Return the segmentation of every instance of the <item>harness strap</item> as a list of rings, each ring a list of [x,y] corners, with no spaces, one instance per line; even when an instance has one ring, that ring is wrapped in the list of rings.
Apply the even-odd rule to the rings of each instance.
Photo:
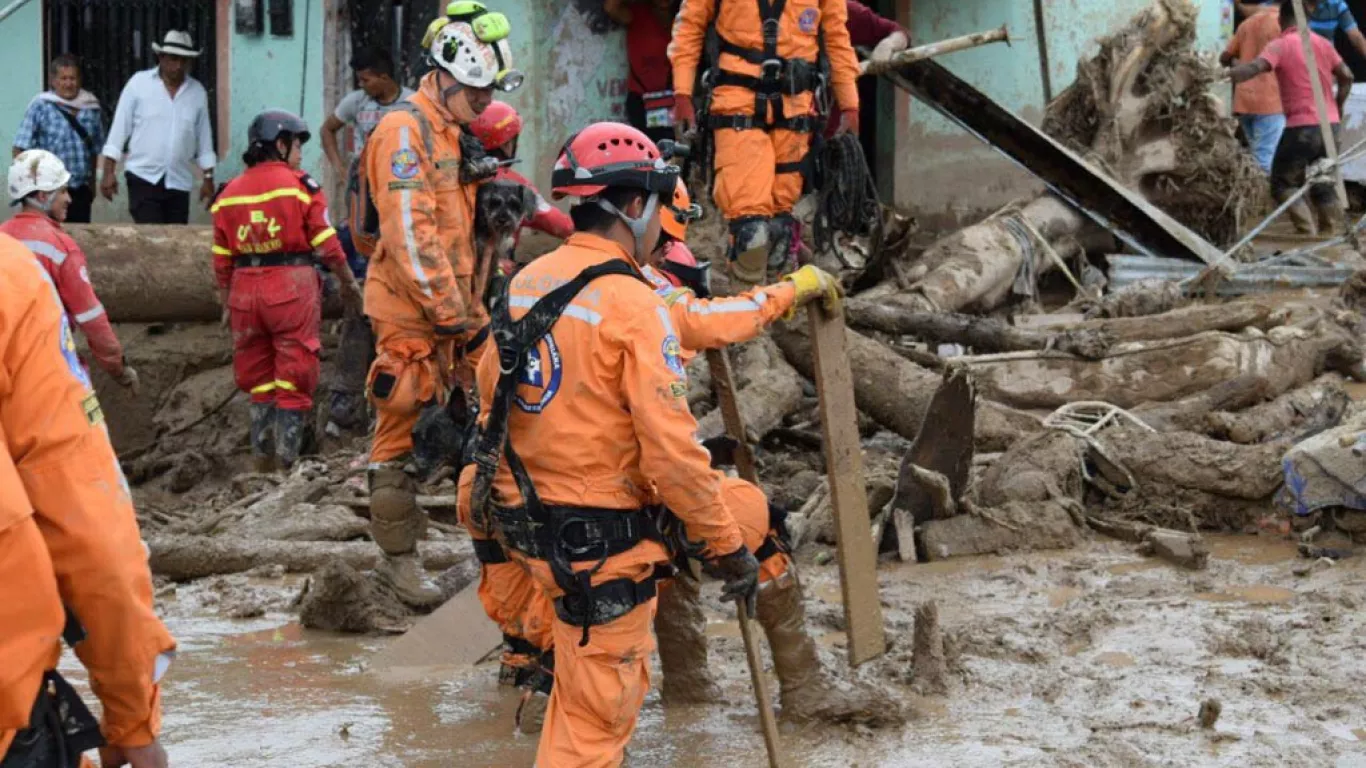
[[[496,539],[473,539],[472,543],[475,556],[481,564],[495,564],[508,563],[509,559],[502,546]]]
[[[606,624],[627,614],[637,606],[656,597],[658,574],[653,573],[644,580],[636,582],[628,578],[617,579],[594,586],[589,586],[576,593],[567,593],[554,601],[557,617],[565,623],[583,628],[585,641],[590,627]],[[579,574],[588,574],[582,570]]]
[[[781,115],[781,102],[775,102],[775,110],[780,115],[766,122],[754,115],[710,115],[707,121],[709,129],[732,128],[736,130],[747,130],[755,128],[766,130],[782,129],[800,133],[810,133],[816,129],[817,123],[810,115],[802,115],[789,118]]]
[[[627,551],[644,540],[664,541],[652,510],[614,509],[548,505],[544,507],[545,520],[535,518],[526,507],[503,507],[494,505],[493,514],[499,532],[509,547],[537,559],[550,560],[557,546],[562,546],[565,559],[569,562],[591,562]]]

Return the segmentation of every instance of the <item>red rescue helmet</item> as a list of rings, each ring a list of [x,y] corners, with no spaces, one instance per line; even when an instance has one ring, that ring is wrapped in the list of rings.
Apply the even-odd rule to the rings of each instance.
[[[566,197],[593,198],[609,187],[628,187],[662,195],[672,195],[675,191],[679,169],[663,160],[657,147],[644,133],[626,124],[613,122],[599,122],[590,125],[574,135],[565,143],[552,171],[552,194],[555,199]]]
[[[523,127],[523,122],[518,112],[507,103],[495,100],[491,102],[469,127],[474,136],[479,139],[486,150],[494,150],[502,147],[518,137]]]
[[[671,202],[665,206],[661,212],[661,222],[662,230],[676,241],[685,242],[689,223],[701,219],[703,214],[701,207],[692,202],[685,183],[680,177],[676,184]],[[697,262],[694,258],[688,266],[695,266]]]

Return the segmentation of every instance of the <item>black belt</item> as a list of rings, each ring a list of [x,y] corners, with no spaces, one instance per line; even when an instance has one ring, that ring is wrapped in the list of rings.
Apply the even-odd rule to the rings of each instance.
[[[503,507],[494,505],[493,512],[495,525],[508,546],[532,558],[550,560],[558,549],[568,562],[593,562],[627,551],[645,539],[660,541],[662,537],[652,515],[643,510],[613,509],[546,505],[546,520],[537,520],[523,507]]]
[[[766,130],[777,129],[788,130],[801,133],[808,133],[814,131],[818,123],[809,115],[803,115],[791,117],[781,117],[770,120],[763,119],[752,115],[709,115],[708,120],[708,126],[713,129],[724,128],[732,128],[736,130],[746,130],[757,128]]]
[[[473,539],[472,543],[475,556],[481,564],[498,564],[510,562],[500,542],[493,539]]]
[[[311,266],[315,263],[312,254],[289,253],[269,253],[271,254],[248,255],[238,255],[233,257],[234,268],[267,267],[304,266]]]
[[[716,87],[727,86],[735,86],[768,96],[789,95],[793,96],[815,91],[824,83],[815,65],[799,60],[792,62],[775,60],[766,63],[761,75],[757,76],[723,70],[717,73],[714,83]]]
[[[610,581],[591,587],[586,594],[565,594],[554,601],[557,617],[567,624],[585,629],[584,636],[586,640],[588,627],[604,625],[625,615],[639,605],[657,597],[656,574],[652,574],[640,583],[627,578]]]

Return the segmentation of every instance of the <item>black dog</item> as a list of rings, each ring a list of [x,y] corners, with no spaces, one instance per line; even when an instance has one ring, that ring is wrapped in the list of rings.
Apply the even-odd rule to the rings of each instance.
[[[481,296],[487,290],[491,277],[495,273],[498,259],[512,256],[517,231],[534,212],[536,203],[534,191],[520,184],[506,180],[493,180],[479,186],[476,199],[475,230],[479,269],[476,270],[476,289]]]

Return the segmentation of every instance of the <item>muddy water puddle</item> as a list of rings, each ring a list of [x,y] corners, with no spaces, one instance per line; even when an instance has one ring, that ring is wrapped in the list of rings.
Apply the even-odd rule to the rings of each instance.
[[[1312,593],[1332,595],[1338,577],[1360,575],[1366,566],[1352,561],[1304,578],[1290,574],[1294,548],[1271,537],[1211,537],[1211,570],[1196,574],[1133,553],[1132,545],[1098,539],[1069,552],[982,558],[925,565],[883,563],[879,571],[890,645],[889,654],[858,669],[859,680],[889,688],[914,715],[904,729],[870,733],[838,727],[782,727],[789,766],[1165,765],[1366,765],[1366,697],[1347,682],[1366,676],[1358,639],[1366,630],[1356,612],[1344,609],[1332,625],[1320,621]],[[496,687],[494,666],[435,670],[405,679],[385,678],[366,670],[366,661],[389,640],[303,631],[286,612],[240,621],[211,618],[189,587],[163,604],[181,650],[165,681],[165,737],[175,766],[530,766],[536,739],[513,733],[516,693]],[[766,766],[737,626],[715,603],[707,610],[712,664],[726,702],[712,707],[664,708],[654,691],[647,697],[627,766]],[[949,662],[950,695],[921,697],[909,689],[911,614],[922,600],[937,599]],[[833,566],[804,570],[810,623],[828,665],[845,670],[844,635],[830,624],[842,615],[837,571]],[[1200,731],[1193,721],[1201,700],[1219,698],[1224,713],[1213,731]],[[70,655],[63,667],[84,680]]]

